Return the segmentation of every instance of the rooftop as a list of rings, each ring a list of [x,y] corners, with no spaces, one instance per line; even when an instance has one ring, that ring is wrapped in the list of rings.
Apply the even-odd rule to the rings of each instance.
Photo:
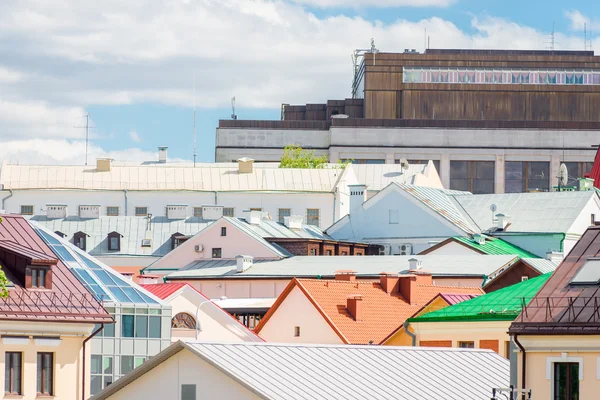
[[[253,392],[258,398],[276,400],[311,399],[322,400],[335,398],[352,400],[365,399],[455,399],[486,400],[490,398],[492,388],[507,387],[510,381],[509,361],[492,351],[479,349],[323,345],[259,343],[221,344],[189,342],[177,342],[147,362],[96,395],[97,400],[105,400],[181,350],[188,350]]]
[[[465,321],[476,321],[499,320],[511,321],[515,319],[522,310],[523,302],[529,302],[550,277],[551,273],[548,273],[469,300],[413,318],[409,319],[409,322]]]
[[[493,255],[502,255],[511,254],[516,255],[522,258],[539,258],[538,256],[501,239],[488,236],[485,236],[485,241],[483,245],[471,237],[461,237],[457,236],[450,239],[466,245],[484,254]]]

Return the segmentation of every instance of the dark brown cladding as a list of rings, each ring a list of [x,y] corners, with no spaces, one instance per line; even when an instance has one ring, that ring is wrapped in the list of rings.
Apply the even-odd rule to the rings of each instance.
[[[524,56],[528,55],[555,56],[593,56],[595,51],[582,51],[544,50],[495,50],[473,49],[427,49],[425,54],[446,54],[477,55],[517,55]]]

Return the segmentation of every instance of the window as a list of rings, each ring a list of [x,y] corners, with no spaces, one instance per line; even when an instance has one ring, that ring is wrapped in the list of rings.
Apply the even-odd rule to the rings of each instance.
[[[181,400],[196,400],[196,385],[194,384],[182,384],[181,387]]]
[[[307,209],[307,224],[310,225],[319,226],[319,209]]]
[[[549,191],[550,166],[550,162],[531,162],[507,161],[505,164],[505,193],[516,193],[534,191]]]
[[[316,256],[317,254],[317,252],[315,248],[311,248],[310,251],[310,255],[312,256]]]
[[[477,194],[487,194],[494,193],[495,185],[495,162],[491,161],[450,161],[450,189],[457,190],[468,191]]]
[[[33,215],[34,213],[34,206],[30,205],[21,205],[21,210],[20,214],[23,215]]]
[[[5,394],[22,395],[22,352],[5,352]]]
[[[148,208],[146,207],[135,207],[135,216],[147,216],[148,214]]]
[[[178,313],[172,318],[171,325],[172,328],[183,329],[196,329],[196,321],[192,315],[185,313]]]
[[[399,222],[399,210],[389,210],[389,224],[398,224]]]
[[[193,216],[196,217],[201,218],[202,220],[203,216],[202,207],[194,207],[193,210]]]
[[[40,268],[30,267],[31,275],[31,288],[47,288],[47,280],[48,268]]]
[[[134,336],[134,316],[132,315],[122,315],[122,337],[131,338],[135,337]]]
[[[333,255],[332,254],[332,251],[330,250],[326,250],[326,254],[324,255],[329,256]]]
[[[135,337],[138,338],[147,338],[148,336],[148,316],[144,315],[136,315],[135,318]]]
[[[219,236],[226,236],[227,234],[227,228],[225,227],[221,227],[221,235]]]
[[[300,337],[300,328],[299,326],[295,326],[294,332],[294,336],[296,337]]]
[[[579,363],[560,362],[558,363],[554,363],[554,380],[553,384],[554,388],[554,400],[579,400]]]
[[[470,341],[459,341],[458,343],[458,347],[461,348],[474,348],[474,342]]]
[[[171,236],[171,250],[172,250],[178,247],[182,244],[187,240],[190,238],[178,232],[177,232],[172,235]]]
[[[221,258],[222,254],[222,249],[220,248],[213,248],[212,251],[212,258]]]
[[[231,217],[235,217],[235,209],[231,207],[224,207],[223,210],[223,216]]]
[[[120,251],[120,240],[122,236],[117,232],[112,232],[108,234],[108,250],[111,251]]]
[[[585,175],[590,173],[594,162],[564,162],[567,168],[569,177],[568,178],[567,186],[578,186],[578,178],[582,178],[586,176]]]
[[[53,396],[53,353],[43,352],[38,352],[37,355],[37,393],[42,395],[49,396]]]
[[[341,254],[343,256],[347,256],[348,254],[348,252],[346,251],[342,251]]]
[[[121,356],[121,366],[120,371],[121,375],[125,375],[126,374],[134,369],[134,357],[132,356]]]
[[[73,244],[79,248],[84,251],[86,250],[86,239],[87,235],[83,232],[78,232],[74,234],[73,239]]]
[[[287,208],[282,208],[278,209],[278,222],[283,224],[284,222],[285,224],[285,217],[288,216],[288,218],[291,214],[291,209]]]
[[[161,338],[161,317],[155,316],[150,316],[149,319],[148,337],[151,338]]]
[[[526,281],[530,278],[527,276],[522,276],[521,279],[522,282]]]
[[[106,215],[109,216],[119,216],[119,207],[115,206],[108,206],[106,209]]]
[[[143,364],[146,360],[146,357],[135,357],[134,360],[134,368],[136,368]]]

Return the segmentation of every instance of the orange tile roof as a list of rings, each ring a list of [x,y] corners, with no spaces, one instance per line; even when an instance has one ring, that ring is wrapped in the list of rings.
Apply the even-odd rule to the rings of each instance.
[[[294,286],[298,286],[309,299],[345,343],[352,344],[379,344],[409,318],[416,314],[436,296],[441,293],[457,295],[479,295],[483,293],[482,289],[478,287],[441,286],[417,284],[417,296],[414,304],[410,304],[399,294],[388,295],[382,288],[379,282],[303,279],[293,279],[267,314],[256,329],[257,334]],[[362,295],[362,318],[357,322],[348,312],[346,307],[348,295]]]

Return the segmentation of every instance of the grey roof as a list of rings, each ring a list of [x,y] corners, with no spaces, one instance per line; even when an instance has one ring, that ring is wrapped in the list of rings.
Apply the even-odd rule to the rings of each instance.
[[[101,216],[96,219],[83,219],[79,217],[69,217],[61,219],[49,219],[44,216],[34,216],[29,219],[54,232],[59,231],[66,235],[65,239],[72,242],[74,233],[81,231],[87,234],[86,242],[87,252],[92,255],[114,256],[118,255],[163,256],[171,250],[171,236],[175,233],[180,233],[184,235],[194,235],[214,222],[193,217],[182,220],[171,220],[163,216],[152,217],[150,224],[147,217],[123,216]],[[122,235],[120,246],[120,251],[109,251],[107,234],[114,231]],[[142,247],[142,239],[151,238],[152,242],[150,247]]]
[[[99,400],[104,400],[178,352],[186,349],[244,386],[259,398],[275,400],[302,399],[412,399],[485,400],[490,399],[493,388],[508,387],[510,378],[509,361],[491,350],[477,349],[373,346],[287,344],[263,343],[220,344],[193,342],[177,342],[95,396]]]
[[[559,263],[546,259],[538,258],[522,258],[522,261],[526,263],[538,271],[542,274],[549,273],[547,272],[552,272],[558,267]]]
[[[312,239],[335,240],[321,230],[317,226],[302,224],[301,229],[290,229],[283,224],[276,221],[263,218],[260,222],[260,224],[250,224],[244,219],[225,217],[237,226],[246,231],[250,231],[258,235],[263,238],[297,238]]]
[[[509,217],[510,225],[505,232],[522,232],[567,233],[570,228],[592,197],[597,196],[594,191],[574,191],[570,192],[515,193],[511,194],[498,194],[463,196],[456,196],[455,198],[482,231],[492,230],[497,226],[492,221],[491,205],[495,204],[497,208],[494,214],[502,213]]]
[[[178,271],[168,275],[168,279],[219,278],[234,278],[286,277],[329,277],[334,276],[336,270],[355,270],[359,276],[376,276],[382,272],[407,272],[410,268],[409,259],[416,258],[422,262],[422,269],[438,276],[480,276],[489,275],[502,268],[517,261],[518,257],[511,255],[458,255],[450,257],[443,255],[434,255],[404,256],[297,256],[279,260],[255,260],[253,266],[241,273],[236,273],[236,260],[214,260],[196,261]]]
[[[367,185],[367,189],[371,191],[380,191],[392,182],[400,183],[413,184],[415,179],[418,174],[430,173],[433,171],[427,171],[428,164],[409,164],[409,168],[405,170],[398,164],[352,164],[351,167],[359,183],[363,183]],[[431,168],[435,169],[432,163]]]

